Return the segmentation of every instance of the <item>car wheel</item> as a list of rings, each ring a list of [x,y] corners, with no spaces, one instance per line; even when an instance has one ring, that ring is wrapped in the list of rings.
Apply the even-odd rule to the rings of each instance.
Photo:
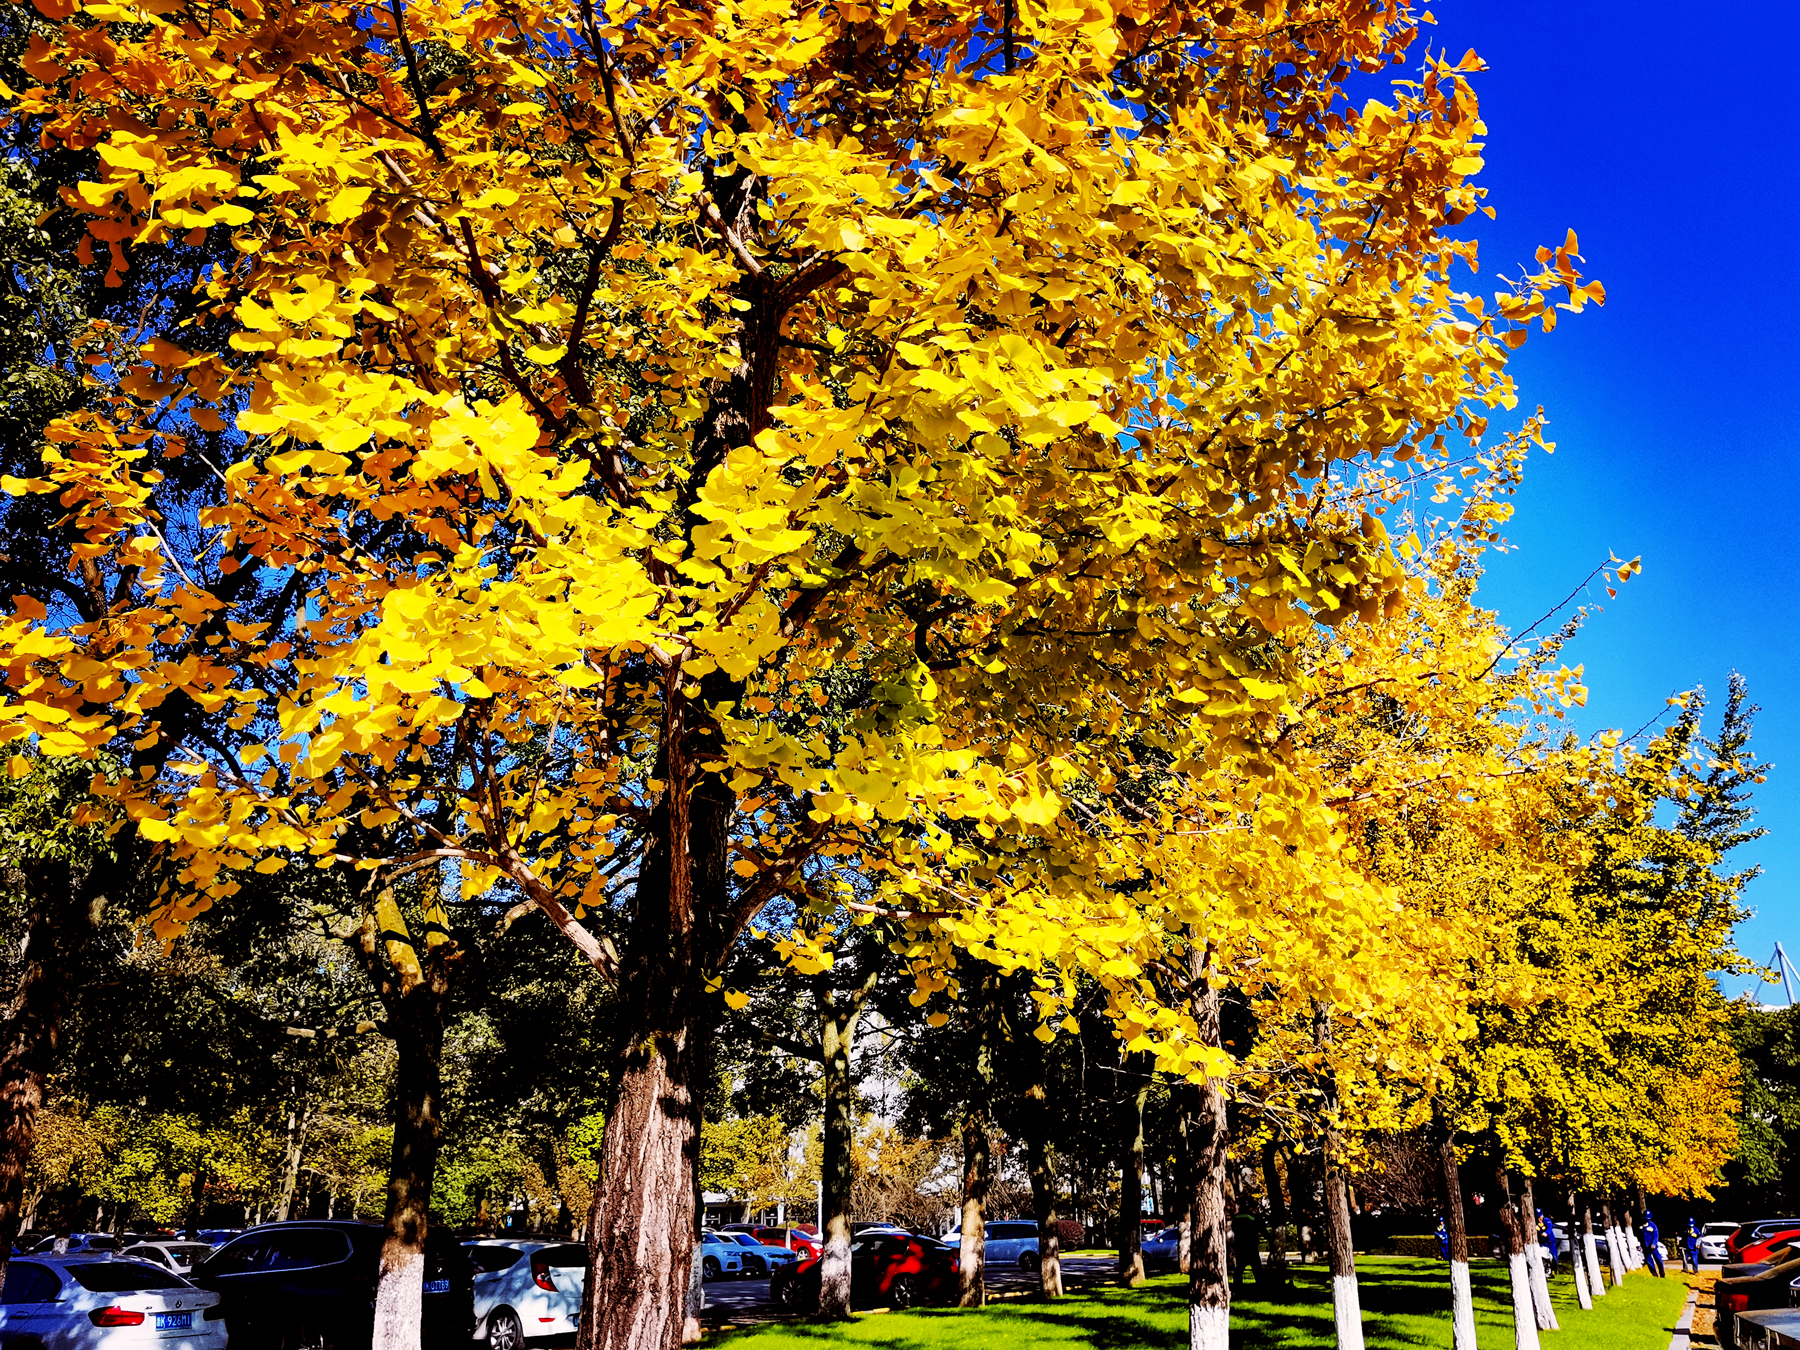
[[[890,1305],[897,1309],[906,1309],[911,1307],[916,1300],[911,1278],[906,1275],[895,1276],[889,1290]]]
[[[709,1255],[704,1257],[702,1265],[703,1279],[707,1281],[716,1280],[721,1272],[721,1267],[717,1258]]]
[[[1018,1260],[1018,1266],[1022,1271],[1029,1272],[1037,1268],[1039,1264],[1038,1253],[1030,1251],[1020,1253]]]
[[[523,1327],[516,1313],[509,1308],[501,1307],[489,1313],[486,1340],[487,1350],[522,1350],[524,1339]]]

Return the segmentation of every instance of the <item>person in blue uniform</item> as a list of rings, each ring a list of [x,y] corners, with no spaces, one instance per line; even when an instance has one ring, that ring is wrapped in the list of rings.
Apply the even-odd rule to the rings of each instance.
[[[1686,1229],[1680,1241],[1680,1247],[1683,1271],[1698,1274],[1698,1251],[1699,1233],[1695,1219],[1691,1215],[1686,1224]]]
[[[1538,1208],[1536,1212],[1538,1221],[1543,1231],[1543,1243],[1548,1255],[1549,1274],[1553,1276],[1556,1271],[1560,1256],[1560,1243],[1554,1226],[1548,1219],[1542,1209]]]
[[[1641,1228],[1643,1237],[1645,1261],[1653,1269],[1657,1276],[1667,1278],[1661,1251],[1659,1230],[1650,1211],[1645,1209]]]
[[[1450,1248],[1446,1219],[1441,1215],[1438,1220],[1435,1237],[1440,1259],[1449,1260]]]

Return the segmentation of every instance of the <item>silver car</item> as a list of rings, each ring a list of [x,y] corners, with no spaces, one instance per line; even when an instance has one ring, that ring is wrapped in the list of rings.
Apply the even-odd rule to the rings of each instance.
[[[1039,1264],[1039,1229],[1035,1221],[992,1221],[985,1225],[985,1264],[991,1268],[1013,1265],[1025,1270],[1036,1270]],[[961,1240],[961,1231],[959,1226],[941,1240],[952,1248],[959,1248]]]
[[[1730,1259],[1726,1246],[1726,1240],[1740,1225],[1735,1222],[1713,1222],[1702,1226],[1698,1242],[1698,1259],[1703,1262],[1725,1263]]]

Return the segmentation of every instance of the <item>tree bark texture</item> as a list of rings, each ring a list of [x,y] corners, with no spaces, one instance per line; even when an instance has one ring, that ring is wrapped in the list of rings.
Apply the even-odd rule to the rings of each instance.
[[[683,725],[693,708],[672,680],[668,690],[658,777],[667,785],[652,818],[621,970],[617,1017],[628,1033],[616,1074],[588,1227],[589,1266],[578,1339],[579,1350],[672,1350],[686,1338],[698,1223],[695,1205],[699,1141],[698,1112],[705,969],[734,937],[731,900],[725,869],[735,796],[718,776],[697,767],[710,742],[708,728]],[[708,677],[703,678],[701,700],[709,696]]]
[[[422,1302],[426,1262],[424,1250],[441,1128],[441,1085],[444,1014],[442,990],[421,982],[389,1008],[389,1025],[397,1050],[393,1123],[394,1132],[384,1236],[375,1299],[372,1350],[421,1350]]]
[[[1579,1306],[1584,1310],[1591,1310],[1593,1306],[1586,1259],[1580,1228],[1579,1204],[1572,1195],[1570,1199],[1568,1228],[1570,1253]]]
[[[1288,1260],[1289,1210],[1282,1186],[1277,1147],[1271,1139],[1262,1148],[1262,1167],[1270,1208],[1269,1236],[1270,1250],[1269,1277],[1275,1290],[1284,1290],[1292,1286]]]
[[[1346,1177],[1328,1154],[1324,1158],[1325,1223],[1332,1282],[1334,1323],[1338,1350],[1363,1350],[1365,1344],[1360,1312],[1360,1298],[1354,1259],[1353,1233]]]
[[[305,1140],[311,1124],[310,1105],[297,1099],[290,1107],[286,1123],[286,1140],[282,1189],[276,1211],[276,1222],[291,1219],[304,1153]]]
[[[1190,1193],[1187,1203],[1190,1219],[1188,1290],[1191,1350],[1228,1350],[1230,1318],[1229,1249],[1230,1224],[1226,1191],[1227,1154],[1229,1142],[1225,1089],[1222,1081],[1211,1080],[1199,1085],[1189,1133]],[[1218,990],[1204,985],[1193,997],[1192,1006],[1202,1044],[1217,1047],[1220,1043]],[[1191,970],[1202,976],[1197,959],[1191,958]]]
[[[982,975],[974,992],[976,1006],[972,1011],[973,1069],[962,1127],[964,1161],[959,1260],[959,1307],[985,1306],[985,1230],[987,1197],[991,1182],[991,1147],[990,1130],[994,1074],[994,1041],[997,1006],[997,977],[991,973]]]
[[[1515,1350],[1540,1350],[1540,1340],[1525,1253],[1524,1233],[1513,1199],[1507,1173],[1502,1163],[1495,1170],[1496,1208],[1505,1240],[1513,1315]]]
[[[1141,1285],[1147,1277],[1141,1250],[1144,1154],[1144,1109],[1149,1089],[1149,1069],[1141,1055],[1122,1056],[1120,1077],[1125,1091],[1120,1105],[1119,1128],[1121,1185],[1120,1189],[1118,1250],[1118,1277],[1121,1284],[1130,1287]]]
[[[0,1033],[0,1278],[3,1282],[20,1219],[28,1161],[34,1144],[47,1078],[55,1067],[62,1042],[64,1021],[74,1001],[79,975],[103,901],[96,893],[94,873],[79,882],[65,861],[51,860],[30,864],[24,871],[34,903],[28,919],[23,971]]]
[[[1519,1205],[1520,1221],[1527,1239],[1526,1254],[1536,1320],[1540,1330],[1560,1330],[1551,1303],[1543,1262],[1541,1240],[1531,1178],[1520,1176]]]
[[[1581,1204],[1582,1233],[1581,1242],[1590,1276],[1590,1291],[1592,1296],[1597,1298],[1606,1295],[1604,1275],[1599,1264],[1591,1201],[1584,1199]]]
[[[1452,1296],[1453,1350],[1478,1350],[1472,1299],[1467,1235],[1458,1161],[1452,1132],[1443,1128],[1439,1133],[1441,1162],[1445,1197],[1445,1215]]]
[[[850,1035],[855,1031],[838,1014],[832,991],[822,985],[817,993],[820,1015],[823,1097],[822,1152],[822,1246],[818,1316],[823,1320],[845,1320],[851,1315],[851,1226],[849,1202],[852,1179],[852,1151]]]
[[[1613,1214],[1610,1200],[1603,1194],[1601,1198],[1602,1214],[1608,1247],[1608,1263],[1610,1267],[1615,1287],[1622,1285],[1627,1257]]]
[[[1048,1094],[1041,1052],[1027,1050],[1035,1056],[1032,1080],[1025,1093],[1025,1109],[1027,1168],[1032,1190],[1034,1217],[1038,1226],[1040,1292],[1047,1298],[1061,1298],[1065,1292],[1062,1277],[1056,1177],[1052,1163],[1049,1140],[1050,1128]],[[1033,1046],[1037,1044],[1035,1037],[1027,1037]]]

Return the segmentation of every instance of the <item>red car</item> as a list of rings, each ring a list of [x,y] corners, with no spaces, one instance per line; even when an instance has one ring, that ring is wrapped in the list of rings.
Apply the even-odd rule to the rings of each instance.
[[[1800,1219],[1753,1221],[1740,1227],[1725,1240],[1729,1263],[1741,1263],[1748,1259],[1742,1254],[1745,1250],[1777,1233],[1800,1229]]]
[[[1774,1250],[1800,1240],[1800,1226],[1767,1234],[1739,1248],[1738,1263],[1761,1263],[1769,1261]]]
[[[952,1298],[958,1288],[956,1251],[933,1239],[904,1232],[867,1232],[851,1243],[852,1306],[902,1308]],[[796,1310],[817,1308],[820,1288],[820,1261],[815,1257],[778,1270],[771,1281],[771,1296],[779,1306]]]
[[[744,1224],[730,1224],[718,1230],[727,1233],[744,1233],[754,1237],[760,1243],[771,1246],[782,1247],[799,1253],[802,1260],[820,1255],[821,1249],[821,1239],[803,1229],[798,1228]]]

